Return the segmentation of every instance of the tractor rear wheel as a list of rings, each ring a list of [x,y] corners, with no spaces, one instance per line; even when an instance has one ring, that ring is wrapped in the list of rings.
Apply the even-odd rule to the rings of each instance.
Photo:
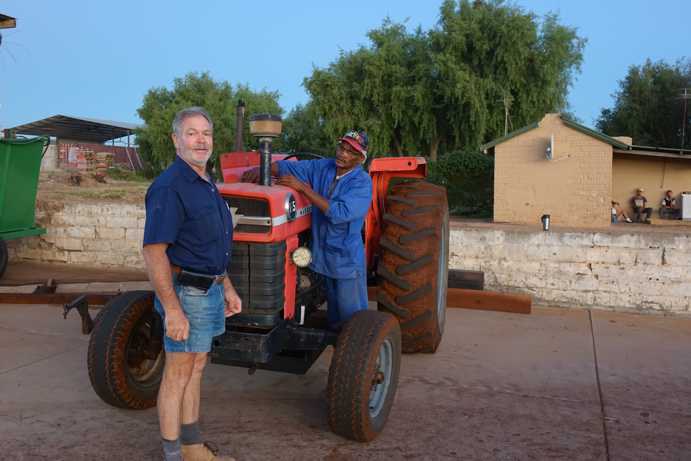
[[[383,219],[383,228],[380,242],[381,254],[377,270],[380,282],[377,297],[379,310],[388,311],[397,317],[401,324],[403,352],[435,352],[442,338],[445,323],[448,280],[449,238],[449,214],[446,190],[442,187],[417,180],[393,186],[386,198],[386,209]]]
[[[4,240],[0,239],[0,277],[2,277],[7,267],[8,261],[8,251],[7,246]]]
[[[401,348],[400,328],[397,320],[389,314],[375,311],[358,311],[346,324],[338,339],[330,366],[327,391],[329,424],[333,432],[349,439],[364,442],[373,440],[383,430],[395,396],[400,368]]]
[[[99,314],[90,338],[87,358],[89,375],[92,386],[99,397],[108,404],[121,408],[142,409],[155,406],[166,357],[162,345],[163,336],[162,321],[153,308],[153,293],[149,291],[126,292],[111,299]]]

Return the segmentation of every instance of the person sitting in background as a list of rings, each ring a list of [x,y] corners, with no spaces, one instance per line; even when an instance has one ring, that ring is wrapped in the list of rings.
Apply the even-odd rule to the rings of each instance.
[[[647,206],[647,198],[641,194],[645,191],[641,188],[638,188],[635,196],[631,200],[634,213],[634,222],[650,224],[650,219],[652,212],[652,208]],[[646,217],[643,220],[643,215]]]
[[[611,203],[611,222],[617,224],[621,219],[628,223],[631,223],[632,221],[620,205],[619,202],[613,201]]]
[[[667,190],[661,202],[661,205],[659,211],[661,219],[678,219],[680,210],[677,208],[677,204],[676,199],[673,195],[672,190]]]

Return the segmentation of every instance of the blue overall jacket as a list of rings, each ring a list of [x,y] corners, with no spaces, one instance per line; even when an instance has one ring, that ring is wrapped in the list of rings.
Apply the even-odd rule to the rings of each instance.
[[[306,184],[329,201],[328,213],[324,213],[314,205],[312,209],[312,258],[311,269],[330,278],[341,279],[355,278],[365,274],[365,258],[362,231],[366,215],[369,209],[372,195],[372,184],[370,176],[359,165],[336,181],[336,165],[334,159],[323,159],[296,162],[286,161],[278,161],[279,176],[291,174]]]

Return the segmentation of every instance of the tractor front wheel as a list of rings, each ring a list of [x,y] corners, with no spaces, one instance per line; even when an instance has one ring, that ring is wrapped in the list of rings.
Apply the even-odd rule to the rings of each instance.
[[[331,429],[336,433],[346,438],[362,442],[371,441],[383,430],[394,399],[398,383],[401,352],[401,336],[398,321],[390,314],[374,311],[359,311],[346,324],[339,336],[330,367],[327,391],[329,422]]]
[[[393,186],[386,198],[386,208],[382,236],[380,240],[381,256],[377,269],[380,281],[377,299],[379,310],[390,312],[400,320],[403,352],[435,352],[441,340],[445,326],[448,277],[449,245],[449,214],[446,190],[442,187],[418,180]]]
[[[163,336],[162,321],[153,306],[153,293],[149,291],[126,292],[111,299],[99,314],[90,338],[87,357],[89,376],[93,389],[103,401],[119,408],[143,409],[155,406],[166,357],[162,345]]]

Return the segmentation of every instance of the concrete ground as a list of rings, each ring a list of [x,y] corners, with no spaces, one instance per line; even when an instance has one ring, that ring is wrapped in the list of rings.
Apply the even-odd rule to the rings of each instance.
[[[252,377],[243,369],[210,364],[203,383],[202,426],[206,437],[240,460],[350,460],[449,459],[534,460],[554,459],[583,460],[682,460],[691,458],[691,319],[618,314],[598,311],[538,308],[528,315],[449,309],[445,335],[436,355],[404,355],[397,397],[385,429],[378,439],[366,445],[342,439],[328,431],[324,396],[330,355],[327,351],[304,377],[258,370]],[[59,306],[0,305],[0,458],[15,460],[160,460],[156,411],[121,411],[102,402],[91,389],[86,368],[87,337],[80,334],[77,314],[63,321]]]

